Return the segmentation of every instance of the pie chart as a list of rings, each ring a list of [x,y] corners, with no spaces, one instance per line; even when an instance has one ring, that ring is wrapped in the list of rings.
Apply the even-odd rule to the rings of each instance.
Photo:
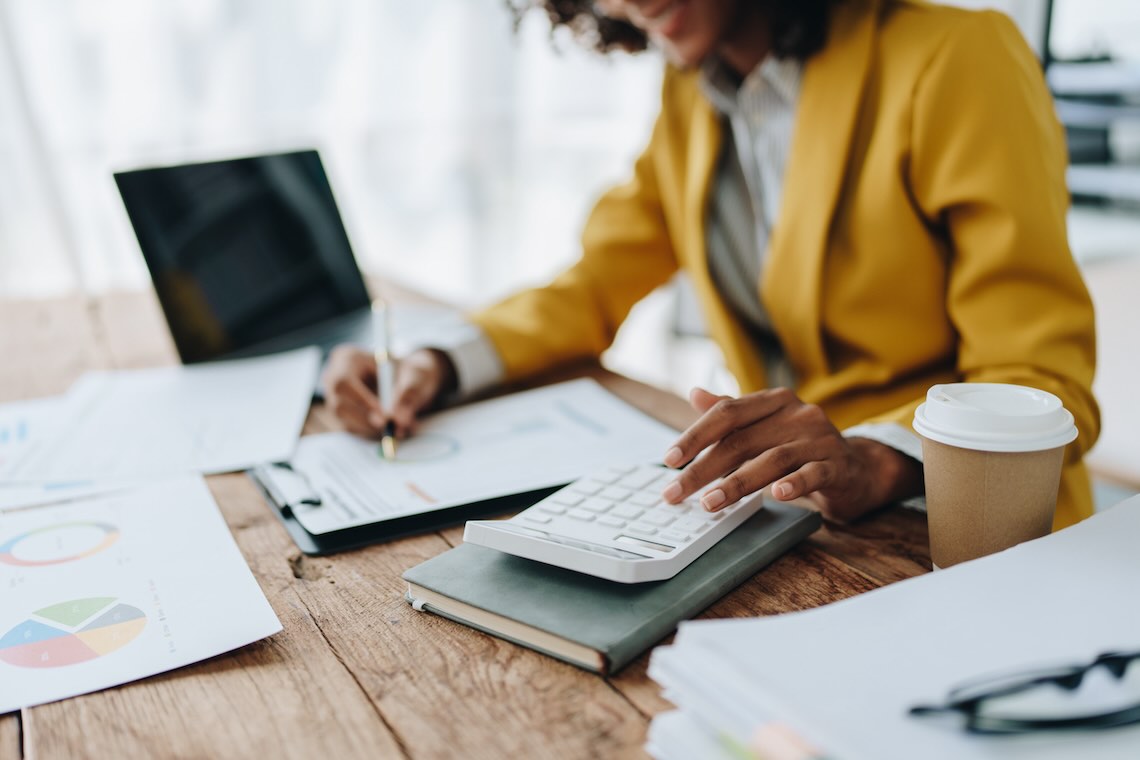
[[[104,522],[78,521],[50,525],[18,535],[0,544],[0,563],[17,566],[33,567],[60,564],[84,558],[99,553],[114,543],[121,536],[117,526]]]
[[[32,668],[60,667],[92,660],[120,649],[138,636],[148,622],[144,612],[113,597],[97,597],[71,600],[35,611],[28,619],[11,629],[0,638],[0,661],[19,667]]]

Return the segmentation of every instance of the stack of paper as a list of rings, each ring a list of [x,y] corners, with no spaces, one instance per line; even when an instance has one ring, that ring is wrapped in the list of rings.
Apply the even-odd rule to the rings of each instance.
[[[262,462],[288,459],[296,445],[309,406],[319,364],[319,351],[313,347],[271,356],[181,367],[87,373],[62,397],[0,406],[0,509],[69,498],[129,483],[189,473],[207,474],[244,469]]]
[[[781,724],[818,747],[820,756],[849,759],[937,758],[1137,758],[1140,726],[1098,732],[1054,733],[992,738],[969,734],[954,722],[921,720],[907,715],[912,705],[941,703],[951,688],[978,677],[1090,661],[1102,652],[1140,650],[1140,551],[1140,499],[1136,497],[1063,531],[991,556],[906,581],[818,609],[769,618],[684,623],[673,645],[657,649],[648,673],[663,686],[664,695],[681,709],[655,719],[649,731],[649,751],[657,758],[706,757],[740,757],[760,726]]]

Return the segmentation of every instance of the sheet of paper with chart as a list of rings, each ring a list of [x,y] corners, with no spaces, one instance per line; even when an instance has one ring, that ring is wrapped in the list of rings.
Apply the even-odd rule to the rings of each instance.
[[[242,557],[203,480],[195,475],[57,505],[0,513],[0,695],[0,713],[111,687],[207,659],[278,632],[281,626]]]
[[[339,432],[302,438],[291,464],[321,499],[321,506],[293,506],[293,515],[312,535],[565,483],[609,464],[658,462],[678,433],[616,398],[591,380],[585,378],[460,407],[429,417],[414,436],[400,443],[395,462],[382,459],[377,443]]]
[[[61,397],[49,397],[24,401],[0,404],[0,472],[26,454],[38,443],[42,443],[54,435],[63,417],[62,412],[66,401]],[[0,510],[58,501],[113,490],[117,485],[110,483],[85,481],[63,480],[30,484],[26,483],[16,484],[0,482]]]
[[[319,350],[310,348],[270,356],[189,366],[87,373],[67,392],[62,413],[66,422],[51,435],[36,439],[29,448],[0,471],[7,484],[60,482],[93,479],[104,481],[157,478],[193,472],[207,474],[243,469],[265,461],[278,461],[290,457],[308,410],[319,361]]]

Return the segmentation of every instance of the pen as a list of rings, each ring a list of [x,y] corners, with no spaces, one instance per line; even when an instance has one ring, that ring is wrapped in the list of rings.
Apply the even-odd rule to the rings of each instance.
[[[390,328],[387,304],[381,298],[372,303],[374,352],[377,369],[378,398],[382,409],[386,415],[390,414],[394,382],[394,367],[390,350]],[[381,440],[381,452],[386,459],[394,460],[396,455],[395,424],[389,415]]]

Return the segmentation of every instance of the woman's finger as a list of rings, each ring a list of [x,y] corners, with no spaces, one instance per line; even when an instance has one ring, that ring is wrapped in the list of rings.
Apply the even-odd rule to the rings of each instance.
[[[791,403],[799,403],[794,394],[784,389],[773,389],[736,398],[719,397],[695,423],[682,433],[672,447],[667,451],[663,461],[669,467],[680,467],[690,462],[703,450],[739,429],[756,423],[776,413]],[[706,400],[703,395],[700,400]]]

